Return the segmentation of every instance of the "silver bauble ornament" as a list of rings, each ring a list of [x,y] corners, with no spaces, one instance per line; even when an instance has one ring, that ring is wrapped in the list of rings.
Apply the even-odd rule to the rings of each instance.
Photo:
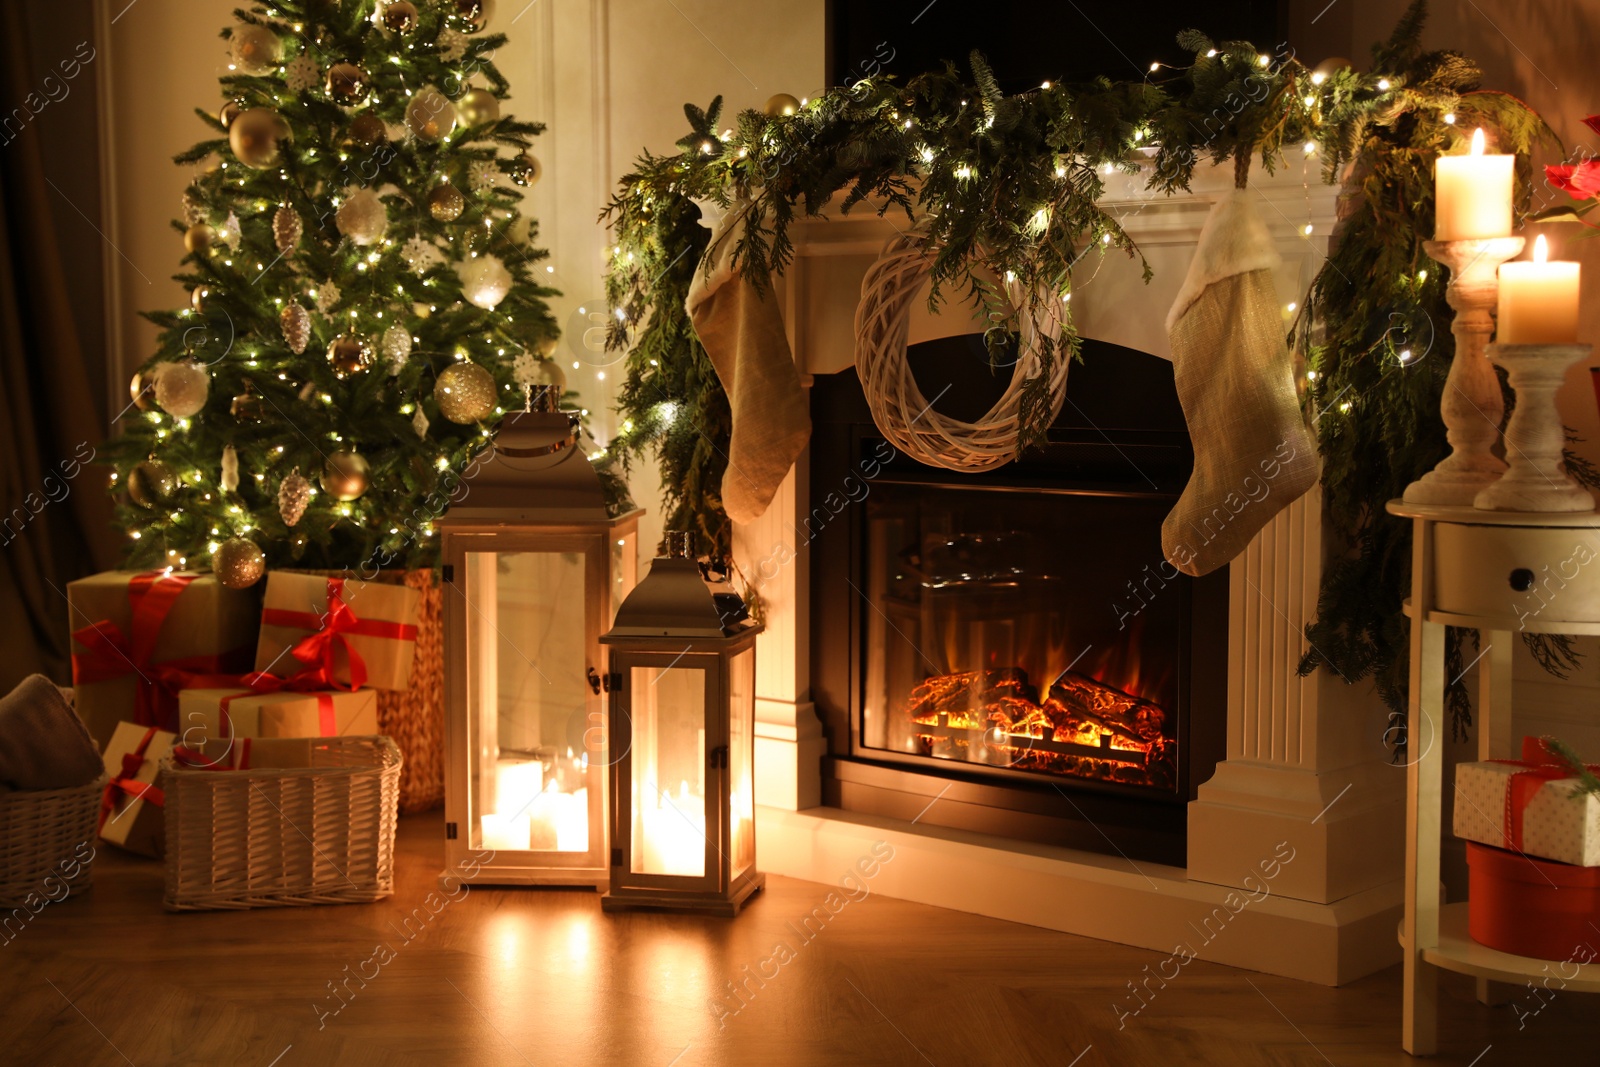
[[[178,487],[177,478],[167,465],[158,460],[150,459],[137,464],[129,473],[127,483],[130,497],[135,504],[146,509],[151,509],[169,502]]]
[[[356,451],[340,451],[328,455],[320,480],[323,490],[338,501],[345,502],[356,500],[367,491],[369,482],[369,466],[367,460]]]
[[[290,128],[282,116],[271,108],[257,107],[242,111],[229,126],[228,135],[230,148],[240,163],[255,169],[270,167],[278,161],[280,154],[280,143],[291,139]]]
[[[396,34],[409,34],[415,30],[418,22],[418,10],[415,4],[405,0],[392,0],[392,2],[379,2],[373,16],[374,24],[386,32]]]
[[[494,378],[485,368],[470,362],[457,362],[438,374],[434,394],[441,414],[450,421],[460,424],[474,423],[489,417],[495,407],[497,390]]]
[[[278,37],[267,28],[246,23],[233,29],[230,42],[230,50],[234,66],[246,74],[261,75],[270,72],[281,58],[281,43]]]
[[[255,585],[265,574],[265,557],[261,548],[251,540],[241,537],[233,537],[220,544],[212,556],[212,570],[219,583],[230,589],[244,589]]]
[[[496,121],[500,116],[500,103],[493,93],[481,88],[473,88],[462,94],[456,105],[463,123],[469,126],[475,126]]]
[[[523,187],[529,187],[536,184],[542,174],[542,167],[537,158],[527,152],[508,162],[506,170],[513,183]]]
[[[463,261],[456,266],[461,281],[463,297],[473,305],[486,310],[494,310],[508,293],[513,281],[511,273],[498,258],[492,255],[479,255]]]
[[[336,225],[340,233],[359,246],[371,245],[381,239],[387,230],[387,209],[380,197],[370,189],[362,188],[348,195],[338,209],[335,218]]]
[[[280,314],[280,326],[286,343],[292,353],[298,355],[303,353],[309,341],[311,326],[310,315],[304,307],[297,303],[287,304]]]
[[[406,124],[415,136],[423,141],[436,142],[450,134],[457,124],[457,114],[455,106],[446,96],[435,88],[429,86],[421,89],[414,94],[406,109]]]
[[[389,375],[398,375],[411,353],[413,342],[411,334],[404,326],[396,324],[388,328],[383,335],[381,343],[383,353],[387,361]]]
[[[337,104],[344,106],[357,106],[364,102],[371,92],[372,84],[371,76],[358,64],[348,62],[334,63],[329,69],[326,78],[326,87],[329,97]]]
[[[303,516],[311,497],[311,485],[296,467],[280,484],[277,501],[280,514],[287,527],[294,527]]]
[[[275,245],[280,252],[287,253],[297,247],[303,232],[303,224],[297,212],[286,204],[279,207],[273,216],[273,232]]]
[[[204,367],[195,362],[181,361],[158,365],[155,389],[156,404],[176,419],[187,419],[199,413],[205,405],[209,390],[210,376]]]
[[[367,370],[376,359],[371,344],[364,338],[349,334],[342,334],[335,338],[328,350],[327,359],[333,370],[336,377],[342,380]]]

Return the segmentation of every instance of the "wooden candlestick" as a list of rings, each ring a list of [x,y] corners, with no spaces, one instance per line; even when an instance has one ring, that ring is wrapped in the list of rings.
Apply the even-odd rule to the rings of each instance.
[[[1517,400],[1505,434],[1505,450],[1508,468],[1501,478],[1477,494],[1473,503],[1478,509],[1523,512],[1588,512],[1595,509],[1592,495],[1569,476],[1563,466],[1564,428],[1555,400],[1569,366],[1588,359],[1592,346],[1585,344],[1495,344],[1487,346],[1488,359],[1506,369]]]
[[[1497,301],[1499,265],[1519,254],[1525,242],[1522,237],[1502,237],[1477,240],[1429,241],[1424,246],[1429,256],[1450,270],[1447,299],[1454,312],[1452,327],[1456,351],[1446,381],[1440,408],[1452,453],[1404,491],[1406,503],[1471,506],[1478,494],[1501,477],[1507,464],[1493,454],[1504,409],[1500,384],[1484,353],[1495,325],[1490,313]]]

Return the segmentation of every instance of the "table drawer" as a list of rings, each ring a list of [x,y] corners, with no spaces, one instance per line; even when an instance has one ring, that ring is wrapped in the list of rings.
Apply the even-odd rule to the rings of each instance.
[[[1543,626],[1559,621],[1600,619],[1600,532],[1593,529],[1440,523],[1434,526],[1436,609],[1446,612],[1467,615],[1509,617],[1525,623],[1535,618]]]

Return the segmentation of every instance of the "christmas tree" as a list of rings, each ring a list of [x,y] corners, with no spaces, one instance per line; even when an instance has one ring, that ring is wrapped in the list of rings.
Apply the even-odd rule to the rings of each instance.
[[[122,432],[108,450],[133,566],[212,567],[229,584],[250,584],[266,565],[337,569],[432,565],[437,555],[432,527],[508,410],[522,410],[528,389],[549,381],[557,334],[531,220],[518,214],[519,191],[539,178],[539,165],[529,151],[542,127],[501,113],[509,87],[491,59],[506,37],[485,33],[491,0],[263,0],[221,32],[231,56],[219,113],[195,110],[213,134],[175,159],[200,170],[184,194],[181,237],[190,307],[146,314],[161,327],[159,350],[136,374]]]

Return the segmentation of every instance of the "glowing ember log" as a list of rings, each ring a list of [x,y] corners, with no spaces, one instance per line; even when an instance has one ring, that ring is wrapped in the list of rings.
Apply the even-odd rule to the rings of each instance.
[[[1166,714],[1159,706],[1121,691],[1089,677],[1065,670],[1050,687],[1045,706],[1047,713],[1052,710],[1052,704],[1058,704],[1070,719],[1087,720],[1142,749],[1163,736]]]

